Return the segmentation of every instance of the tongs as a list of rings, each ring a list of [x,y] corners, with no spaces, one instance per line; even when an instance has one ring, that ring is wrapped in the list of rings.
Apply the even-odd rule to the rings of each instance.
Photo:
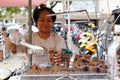
[[[19,43],[22,45],[28,48],[33,52],[31,53],[36,53],[43,54],[44,52],[44,48],[41,47],[36,45],[33,45],[29,43],[25,42],[25,40],[23,40]]]

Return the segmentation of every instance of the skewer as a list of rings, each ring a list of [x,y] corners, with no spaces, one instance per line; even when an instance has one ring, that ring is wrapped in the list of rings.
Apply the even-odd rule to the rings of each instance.
[[[72,11],[66,11],[53,14],[46,15],[49,16],[53,16],[61,14],[70,13],[82,12],[86,12],[86,13],[88,17],[88,21],[90,22],[90,18],[88,14],[88,12],[85,8],[84,10],[80,10]]]

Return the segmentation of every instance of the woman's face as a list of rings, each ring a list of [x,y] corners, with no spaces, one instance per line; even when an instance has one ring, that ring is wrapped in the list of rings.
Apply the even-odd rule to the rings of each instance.
[[[51,14],[46,10],[44,10],[44,12],[43,10],[39,16],[39,18],[37,22],[37,26],[40,32],[42,32],[46,33],[50,32],[51,29],[53,24],[52,18],[53,17],[49,16],[46,15]]]

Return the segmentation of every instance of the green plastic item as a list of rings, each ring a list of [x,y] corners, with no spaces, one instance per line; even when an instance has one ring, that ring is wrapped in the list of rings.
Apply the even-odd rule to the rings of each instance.
[[[63,48],[62,50],[62,54],[70,54],[72,57],[73,53],[70,49],[66,48],[67,49]]]

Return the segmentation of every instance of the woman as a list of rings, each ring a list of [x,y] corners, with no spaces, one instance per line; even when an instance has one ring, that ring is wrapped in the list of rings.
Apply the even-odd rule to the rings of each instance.
[[[32,33],[32,43],[33,45],[37,45],[43,47],[47,52],[52,49],[56,50],[56,53],[54,57],[54,61],[57,63],[59,63],[61,60],[61,50],[62,48],[66,48],[66,45],[64,39],[60,36],[56,34],[52,33],[51,34],[51,29],[56,19],[56,16],[47,16],[47,15],[55,13],[52,11],[53,10],[47,7],[43,4],[41,4],[41,5],[35,8],[33,12],[33,19],[37,28],[39,29],[39,32]],[[9,44],[6,45],[7,49],[11,49],[13,51],[11,52],[16,52],[16,45],[13,44],[18,44],[21,40],[21,35],[18,33],[14,33],[16,34],[12,35],[13,37],[9,39],[7,43]],[[28,43],[29,40],[29,36],[27,35],[26,34],[25,39]],[[35,57],[38,55],[34,54],[33,55],[33,59],[37,59]]]

